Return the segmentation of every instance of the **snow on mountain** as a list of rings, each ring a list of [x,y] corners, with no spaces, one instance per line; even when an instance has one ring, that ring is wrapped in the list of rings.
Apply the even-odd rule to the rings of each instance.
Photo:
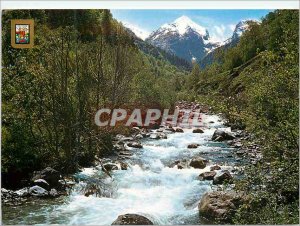
[[[145,40],[150,43],[161,48],[178,56],[186,60],[190,61],[195,58],[200,60],[208,52],[220,44],[216,42],[209,36],[207,29],[199,25],[186,16],[182,16],[171,23],[162,25],[159,29],[151,33],[149,37]]]
[[[232,39],[233,38],[237,38],[241,37],[241,36],[244,32],[248,30],[251,23],[259,23],[258,21],[254,20],[243,20],[241,21],[237,24],[233,33]]]
[[[225,45],[230,43],[233,42],[238,41],[244,32],[248,30],[251,23],[260,23],[259,21],[255,20],[242,20],[236,25],[232,35],[229,39],[225,40],[221,45]]]
[[[214,60],[215,54],[215,50],[218,49],[222,49],[224,50],[233,47],[237,45],[243,33],[249,30],[251,24],[256,23],[258,23],[259,25],[260,22],[256,20],[242,20],[236,25],[232,35],[230,38],[221,43],[217,47],[213,48],[209,51],[207,53],[199,62],[200,62],[200,66],[203,68],[211,64]]]
[[[123,25],[127,28],[131,30],[137,37],[143,40],[145,40],[150,34],[151,33],[143,29],[141,29],[141,28],[137,26],[127,22],[123,22]]]
[[[236,45],[243,33],[248,30],[251,23],[260,23],[255,20],[242,20],[236,25],[232,35],[230,38],[222,42],[218,42],[212,37],[210,37],[208,30],[200,25],[196,23],[186,16],[181,16],[171,23],[164,24],[158,29],[150,34],[149,32],[139,27],[127,22],[123,22],[123,25],[129,29],[139,38],[149,43],[166,51],[190,62],[195,60],[200,61],[208,56],[209,60],[210,59],[209,55],[214,54],[215,49],[222,47],[227,48]]]
[[[187,33],[191,29],[196,32],[200,35],[202,36],[206,36],[208,32],[207,31],[205,28],[199,25],[194,22],[189,18],[185,16],[182,16],[177,19],[171,24],[165,24],[160,28],[166,32],[177,32],[182,36]]]

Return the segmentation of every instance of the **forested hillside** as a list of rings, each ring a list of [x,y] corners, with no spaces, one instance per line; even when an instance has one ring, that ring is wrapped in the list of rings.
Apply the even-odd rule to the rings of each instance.
[[[3,55],[2,66],[2,184],[10,187],[21,186],[21,181],[34,171],[49,165],[66,173],[76,171],[79,166],[89,165],[94,159],[95,155],[102,156],[112,151],[111,136],[117,132],[125,134],[128,129],[120,127],[109,129],[101,129],[96,126],[93,120],[96,111],[102,107],[138,106],[142,108],[147,105],[165,107],[170,106],[176,101],[176,93],[181,89],[185,73],[162,59],[158,60],[152,56],[145,54],[138,49],[132,37],[122,25],[113,19],[110,10],[17,10],[15,11],[4,11],[2,35],[3,41],[2,49]],[[35,22],[35,45],[33,49],[13,49],[10,45],[10,19],[25,19],[33,18]]]
[[[192,65],[191,62],[189,62],[173,54],[167,52],[157,47],[152,45],[136,36],[130,29],[127,29],[127,31],[133,38],[136,45],[140,50],[146,54],[151,56],[157,59],[162,61],[166,61],[175,66],[184,70],[191,70]]]
[[[188,87],[186,94],[181,94],[187,98],[201,102],[207,103],[217,111],[223,112],[229,120],[232,128],[245,129],[256,135],[252,141],[260,144],[263,152],[263,158],[256,165],[247,167],[245,178],[237,185],[237,189],[244,191],[249,197],[249,202],[241,207],[236,216],[235,223],[244,224],[270,224],[299,223],[298,213],[299,207],[299,101],[299,13],[295,10],[278,10],[269,14],[263,19],[261,24],[253,24],[249,30],[245,32],[236,46],[220,53],[220,59],[204,70],[200,70],[199,66],[195,65],[189,78]]]

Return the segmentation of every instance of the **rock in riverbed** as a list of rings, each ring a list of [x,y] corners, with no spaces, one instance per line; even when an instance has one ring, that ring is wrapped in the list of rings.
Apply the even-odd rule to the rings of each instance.
[[[242,200],[241,196],[236,193],[232,192],[223,192],[215,191],[210,193],[206,193],[202,198],[198,206],[199,212],[200,217],[203,217],[213,222],[217,223],[231,223],[233,215],[239,206],[242,202]]]
[[[116,164],[112,163],[107,163],[103,165],[103,168],[108,171],[117,170],[118,170],[118,166]]]
[[[158,139],[156,140],[160,139],[160,137],[158,133],[154,133],[150,134],[150,139]]]
[[[120,162],[121,171],[122,170],[127,170],[128,168],[128,164],[124,162]]]
[[[153,225],[153,223],[147,218],[143,216],[136,214],[124,214],[124,215],[117,216],[119,217],[111,224],[114,225]]]
[[[187,147],[187,148],[192,149],[194,149],[198,147],[200,145],[198,144],[189,144]]]
[[[165,128],[165,130],[173,133],[175,132],[175,130],[172,126],[168,126],[170,127]]]
[[[135,137],[135,139],[143,139],[145,137],[141,134],[137,134]]]
[[[14,192],[20,197],[25,197],[30,195],[29,192],[29,188],[27,187],[25,188],[23,188],[16,191]]]
[[[43,188],[39,186],[36,185],[30,188],[29,189],[29,194],[33,196],[40,197],[45,197],[49,195],[48,191]]]
[[[211,171],[209,172],[205,172],[200,174],[199,177],[200,180],[213,180],[215,175],[216,175],[216,172],[215,171]]]
[[[59,194],[56,189],[52,189],[49,191],[49,195],[52,197],[58,197],[59,195]]]
[[[214,177],[213,184],[215,185],[219,184],[223,184],[224,182],[231,183],[233,182],[233,178],[229,171],[227,170],[225,170],[225,171],[221,173],[221,174]]]
[[[33,184],[43,188],[47,190],[49,190],[50,187],[48,183],[43,179],[38,179],[34,181]]]
[[[53,188],[48,191],[45,189],[39,186],[35,185],[35,186],[23,188],[16,191],[9,190],[2,188],[1,190],[1,194],[2,204],[9,205],[19,205],[25,202],[30,198],[34,197],[35,198],[53,198],[59,196],[63,194],[62,192],[58,192],[57,190]]]
[[[210,171],[219,170],[222,168],[218,165],[215,165],[210,167]]]
[[[161,139],[167,139],[167,135],[164,133],[160,133],[159,135]]]
[[[197,128],[193,130],[193,133],[204,133],[204,131],[202,129],[198,128]]]
[[[190,166],[194,168],[204,169],[206,167],[206,163],[209,161],[200,157],[197,158],[193,158],[190,163]]]
[[[126,144],[128,145],[128,147],[136,148],[140,148],[139,149],[144,147],[139,143],[137,142],[130,142]]]
[[[212,137],[212,140],[215,141],[220,141],[233,140],[235,137],[229,132],[224,131],[219,129],[217,129],[214,133]]]
[[[27,199],[23,199],[23,196],[18,195],[16,192],[3,188],[1,188],[1,199],[2,205],[18,205],[22,203],[22,202],[26,200]],[[28,195],[29,195],[27,191],[26,197]]]
[[[159,133],[154,133],[150,134],[150,139],[157,139],[155,140],[162,139],[167,139],[167,135],[166,134],[162,132],[157,132]]]
[[[33,182],[39,179],[43,179],[44,180],[48,183],[51,188],[54,187],[56,187],[60,185],[59,181],[60,179],[60,173],[54,169],[50,167],[48,167],[41,171],[35,171],[32,180]]]
[[[183,133],[184,132],[182,128],[177,127],[173,129],[175,129],[175,132],[179,133]]]

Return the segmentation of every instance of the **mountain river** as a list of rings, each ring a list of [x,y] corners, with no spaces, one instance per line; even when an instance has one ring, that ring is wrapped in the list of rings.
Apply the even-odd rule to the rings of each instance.
[[[221,142],[212,142],[211,138],[216,128],[231,129],[223,127],[223,121],[216,115],[203,115],[203,122],[205,126],[204,133],[192,133],[192,128],[185,128],[183,133],[167,133],[167,139],[155,140],[148,138],[142,140],[143,149],[128,148],[133,155],[125,161],[129,166],[127,170],[112,170],[112,179],[104,174],[100,166],[85,169],[75,175],[78,181],[68,196],[61,197],[54,199],[36,199],[20,206],[10,207],[4,207],[2,216],[4,224],[73,224],[110,225],[120,214],[135,213],[148,217],[154,224],[201,224],[205,222],[199,218],[198,204],[203,194],[212,190],[212,181],[201,181],[198,177],[201,172],[209,171],[211,166],[217,164],[221,166],[221,170],[215,171],[219,173],[223,170],[232,170],[237,163],[230,153],[234,150]],[[93,195],[86,197],[82,192],[86,179],[100,178],[107,191],[105,197],[97,197]],[[187,168],[181,170],[171,164],[177,160],[189,159],[195,157],[202,157],[210,161],[204,169]],[[201,144],[197,149],[188,149],[187,145],[193,143]]]

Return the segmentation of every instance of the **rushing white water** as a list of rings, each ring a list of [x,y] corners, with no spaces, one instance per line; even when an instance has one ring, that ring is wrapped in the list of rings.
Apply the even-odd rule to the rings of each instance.
[[[52,224],[56,223],[73,224],[85,224],[110,225],[119,215],[129,213],[137,213],[145,216],[156,224],[200,224],[197,207],[202,195],[206,192],[211,190],[211,181],[201,181],[197,178],[201,172],[209,171],[211,165],[217,163],[222,164],[222,169],[230,167],[230,162],[226,157],[231,150],[219,144],[210,141],[212,135],[216,127],[222,127],[222,123],[218,116],[213,115],[204,117],[203,121],[208,124],[203,133],[192,133],[192,129],[184,129],[184,133],[178,133],[168,134],[168,139],[154,140],[146,139],[142,141],[143,149],[130,149],[134,154],[127,162],[130,167],[126,170],[117,170],[112,172],[112,178],[106,177],[103,182],[110,185],[111,191],[111,195],[106,197],[86,196],[76,188],[63,204],[55,205],[49,205],[33,211],[22,218],[21,223],[33,223]],[[176,169],[178,168],[169,166],[177,160],[186,159],[190,159],[193,157],[202,157],[210,160],[206,169],[196,169],[192,168],[184,169]],[[99,166],[95,168],[87,168],[77,175],[79,177],[105,177]],[[187,145],[193,143],[201,144],[197,149],[187,149]],[[208,123],[213,120],[215,123]]]

